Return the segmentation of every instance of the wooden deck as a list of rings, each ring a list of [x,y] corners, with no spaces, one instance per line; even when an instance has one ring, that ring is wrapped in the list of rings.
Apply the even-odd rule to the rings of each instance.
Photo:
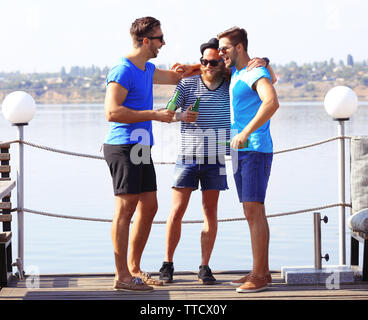
[[[218,281],[218,285],[205,286],[198,283],[196,272],[183,272],[174,276],[175,282],[161,287],[155,287],[155,291],[146,293],[142,292],[112,291],[113,274],[104,274],[94,275],[90,274],[60,275],[40,275],[38,288],[27,288],[27,280],[12,280],[9,287],[5,287],[0,290],[0,300],[242,300],[246,299],[269,300],[362,300],[368,300],[368,283],[356,280],[354,284],[341,284],[339,289],[328,290],[324,285],[306,285],[302,286],[286,285],[278,272],[272,272],[273,282],[267,291],[250,294],[240,294],[235,292],[235,288],[228,284],[231,280],[240,278],[244,273],[237,272],[213,272]],[[152,276],[157,278],[157,273]]]

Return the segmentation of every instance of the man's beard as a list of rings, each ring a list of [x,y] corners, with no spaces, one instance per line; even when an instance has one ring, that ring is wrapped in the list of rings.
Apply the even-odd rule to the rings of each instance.
[[[212,74],[211,74],[207,72],[202,72],[202,76],[204,80],[211,82],[213,82],[221,80],[224,76],[224,68],[221,68],[216,72]]]
[[[158,51],[156,47],[152,44],[151,43],[150,50],[151,48],[152,58],[156,58],[158,54]]]

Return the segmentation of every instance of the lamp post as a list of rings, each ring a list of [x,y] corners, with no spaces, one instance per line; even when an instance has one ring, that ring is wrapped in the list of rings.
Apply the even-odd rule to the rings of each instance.
[[[336,86],[328,91],[324,100],[325,111],[336,121],[338,121],[338,136],[341,137],[338,144],[338,151],[339,155],[338,166],[339,204],[345,204],[345,141],[344,137],[345,133],[344,121],[347,121],[353,114],[356,110],[358,105],[358,100],[356,95],[353,90],[345,86]],[[339,209],[339,261],[340,265],[346,265],[346,252],[345,229],[345,206],[341,205]]]
[[[18,138],[19,142],[18,149],[17,183],[17,204],[18,226],[18,257],[15,264],[18,268],[19,276],[22,280],[24,273],[24,218],[23,214],[24,204],[24,162],[23,127],[31,121],[35,113],[36,108],[34,99],[28,93],[21,91],[15,91],[6,96],[2,104],[2,111],[5,118],[15,126],[18,128]]]

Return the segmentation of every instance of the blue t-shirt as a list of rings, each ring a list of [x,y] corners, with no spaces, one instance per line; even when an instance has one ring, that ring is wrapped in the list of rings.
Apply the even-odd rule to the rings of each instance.
[[[155,69],[155,65],[151,63],[147,62],[145,66],[145,72],[137,67],[127,58],[122,58],[121,63],[111,69],[108,75],[106,83],[114,82],[118,83],[129,91],[123,105],[128,108],[135,110],[153,110],[153,76]],[[105,141],[106,144],[129,144],[140,143],[144,145],[153,145],[152,121],[143,121],[145,122],[129,123],[110,122],[110,129],[107,137]]]
[[[246,67],[240,70],[236,70],[233,66],[230,87],[231,118],[231,126],[233,136],[243,130],[254,117],[258,111],[262,103],[257,92],[251,88],[260,78],[264,77],[271,80],[271,77],[267,69],[263,67],[255,68],[248,72]],[[252,133],[249,137],[249,147],[238,150],[242,151],[255,151],[267,153],[273,152],[273,145],[270,133],[270,121],[268,121]]]

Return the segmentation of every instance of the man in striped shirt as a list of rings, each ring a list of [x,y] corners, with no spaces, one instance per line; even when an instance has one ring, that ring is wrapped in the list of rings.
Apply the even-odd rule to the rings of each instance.
[[[228,189],[225,164],[225,155],[229,153],[229,147],[225,147],[225,141],[230,138],[230,118],[229,83],[226,78],[226,69],[223,61],[219,56],[218,49],[218,40],[214,38],[207,43],[201,45],[200,49],[202,54],[201,63],[201,74],[184,79],[179,83],[176,89],[179,93],[177,107],[182,110],[176,114],[176,120],[181,121],[181,150],[176,163],[173,188],[173,203],[167,224],[166,247],[166,254],[164,263],[160,271],[160,280],[171,283],[173,279],[173,255],[181,236],[181,222],[186,210],[192,191],[196,190],[201,182],[202,199],[204,216],[204,223],[201,238],[202,259],[198,275],[199,281],[204,284],[215,284],[216,280],[213,276],[211,270],[208,265],[215,241],[217,232],[217,206],[220,191]],[[197,98],[200,98],[199,108],[198,112],[190,111]]]

